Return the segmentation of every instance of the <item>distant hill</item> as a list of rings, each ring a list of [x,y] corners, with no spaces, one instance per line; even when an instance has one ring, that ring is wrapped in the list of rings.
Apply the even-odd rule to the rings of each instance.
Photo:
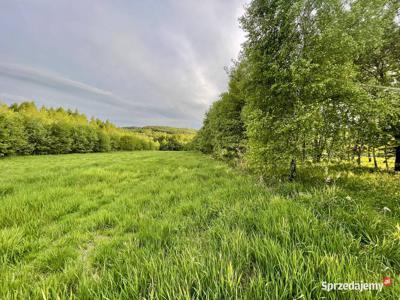
[[[188,150],[191,146],[191,142],[197,134],[197,130],[193,129],[185,128],[178,128],[166,126],[149,126],[139,127],[131,126],[129,127],[124,127],[125,130],[129,130],[138,134],[142,134],[148,137],[151,137],[154,141],[159,143],[160,147],[159,150]]]
[[[128,127],[124,127],[124,129],[127,129],[139,132],[144,132],[149,131],[165,133],[170,134],[196,134],[198,130],[187,128],[178,128],[167,126],[147,126],[141,127],[132,126]]]

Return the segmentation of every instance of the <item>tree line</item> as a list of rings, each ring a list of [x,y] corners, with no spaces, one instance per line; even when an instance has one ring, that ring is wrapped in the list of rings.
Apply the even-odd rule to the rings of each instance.
[[[290,170],[290,179],[295,178],[297,163],[318,163],[323,160],[335,161],[355,159],[360,164],[362,155],[368,154],[375,162],[377,169],[376,155],[383,155],[387,163],[389,156],[395,156],[395,171],[400,170],[400,2],[395,0],[253,0],[247,7],[244,16],[239,20],[247,37],[239,57],[229,71],[229,88],[209,109],[194,143],[197,149],[223,159],[239,162],[263,174],[283,167]]]
[[[0,156],[39,154],[55,154],[78,153],[120,151],[147,150],[155,150],[159,149],[159,143],[146,135],[125,130],[117,127],[109,121],[104,122],[95,118],[89,119],[83,114],[77,111],[67,110],[60,108],[56,109],[43,107],[39,109],[34,102],[22,102],[24,103],[10,105],[0,104]]]
[[[197,131],[193,129],[185,128],[178,128],[166,126],[145,126],[143,127],[126,127],[127,129],[144,134],[149,137],[150,137],[155,141],[159,143],[159,150],[164,151],[175,151],[192,150],[192,141],[195,136]]]

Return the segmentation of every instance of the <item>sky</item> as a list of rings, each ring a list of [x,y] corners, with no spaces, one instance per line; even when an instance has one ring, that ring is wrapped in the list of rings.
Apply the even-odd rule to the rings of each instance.
[[[164,125],[182,127],[199,128],[207,109],[227,87],[228,77],[223,67],[229,66],[238,55],[245,36],[239,25],[238,18],[243,14],[246,0],[78,0],[0,0],[0,102],[10,103],[33,100],[39,105],[77,109],[87,115],[109,120],[120,126]]]

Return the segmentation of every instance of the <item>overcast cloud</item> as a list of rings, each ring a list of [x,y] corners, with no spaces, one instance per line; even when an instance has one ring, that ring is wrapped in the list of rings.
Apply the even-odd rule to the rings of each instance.
[[[238,54],[244,37],[237,20],[243,11],[246,0],[80,0],[0,0],[0,99],[8,103],[33,100],[40,105],[76,108],[88,115],[110,120],[121,126],[134,125],[166,125],[198,128],[208,107],[227,87],[227,76],[224,70]]]

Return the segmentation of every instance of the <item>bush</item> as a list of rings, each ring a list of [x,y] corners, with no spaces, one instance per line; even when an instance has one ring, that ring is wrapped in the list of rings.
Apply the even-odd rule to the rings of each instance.
[[[48,142],[49,134],[46,127],[39,119],[33,118],[25,118],[24,127],[25,125],[25,131],[27,135],[28,143],[30,147],[30,154],[45,154],[49,152]]]
[[[48,129],[49,133],[48,146],[50,154],[64,154],[72,152],[73,139],[71,135],[72,128],[68,124],[60,122],[55,122],[57,123],[50,124]]]
[[[109,152],[111,149],[111,140],[109,136],[107,134],[100,130],[97,130],[97,143],[95,144],[94,151],[97,152]]]
[[[31,148],[29,145],[26,133],[25,133],[22,119],[16,114],[12,112],[4,112],[0,112],[0,156],[18,154],[29,154]]]

